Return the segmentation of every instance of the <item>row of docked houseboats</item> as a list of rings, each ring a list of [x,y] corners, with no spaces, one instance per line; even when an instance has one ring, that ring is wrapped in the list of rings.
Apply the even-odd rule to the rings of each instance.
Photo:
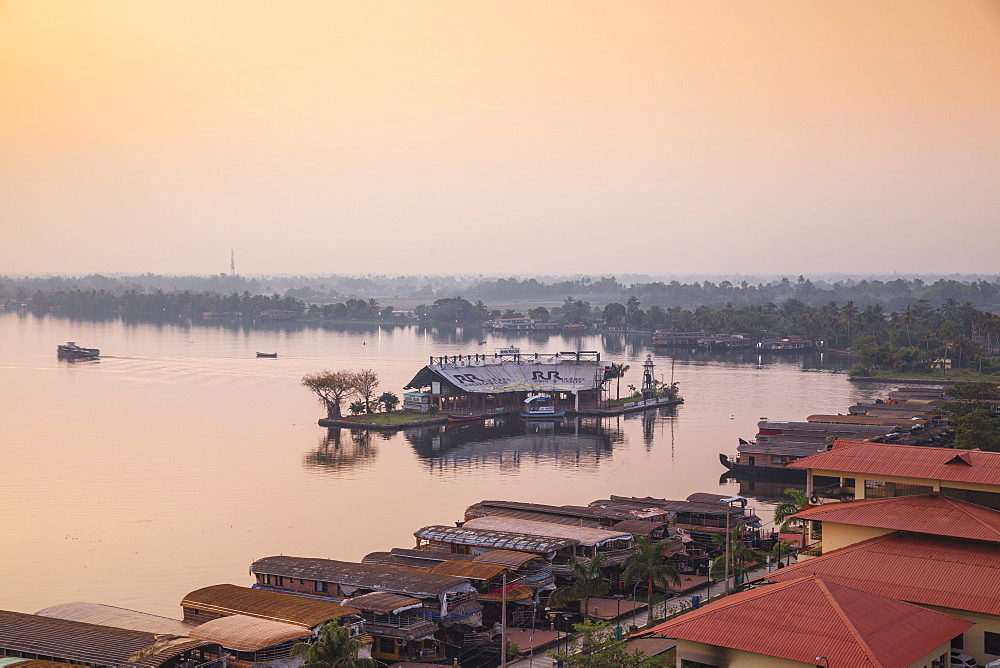
[[[744,333],[726,334],[709,334],[704,331],[682,332],[657,331],[653,334],[652,343],[654,347],[666,347],[700,349],[712,351],[743,350],[756,350],[760,352],[769,352],[782,353],[811,351],[817,346],[814,340],[795,335],[755,337]]]
[[[953,432],[938,408],[946,399],[946,387],[928,385],[919,387],[902,387],[873,402],[862,402],[849,407],[846,414],[814,414],[801,421],[759,420],[757,435],[750,440],[740,438],[736,456],[730,457],[724,453],[720,454],[720,462],[736,477],[773,477],[793,481],[805,482],[805,470],[786,467],[789,462],[830,450],[835,440],[869,441],[873,442],[940,446],[948,443]]]
[[[128,657],[143,656],[142,666],[214,665],[247,668],[264,665],[288,666],[290,648],[296,643],[313,641],[327,623],[335,623],[366,644],[363,653],[386,665],[408,662],[496,666],[501,627],[540,628],[550,592],[572,580],[573,562],[600,558],[602,569],[613,590],[626,591],[621,578],[622,563],[636,551],[637,537],[670,544],[667,559],[685,578],[679,593],[705,584],[710,558],[718,551],[713,536],[724,535],[728,527],[739,527],[744,541],[763,547],[759,520],[743,501],[712,494],[695,494],[682,501],[645,497],[614,496],[582,506],[557,506],[511,501],[484,500],[467,507],[463,521],[415,530],[415,547],[369,553],[358,563],[321,558],[280,555],[259,558],[250,565],[253,587],[219,583],[190,592],[181,599],[182,617],[174,619],[93,603],[67,603],[30,614],[0,611],[0,656],[107,665],[140,665]]]

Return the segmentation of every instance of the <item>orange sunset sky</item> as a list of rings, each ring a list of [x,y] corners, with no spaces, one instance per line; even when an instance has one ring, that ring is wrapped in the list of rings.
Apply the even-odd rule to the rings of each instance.
[[[0,0],[0,274],[101,272],[214,273],[228,270],[231,247],[241,273],[627,273],[999,272],[1000,239],[1000,2],[992,0],[807,0],[516,1]]]

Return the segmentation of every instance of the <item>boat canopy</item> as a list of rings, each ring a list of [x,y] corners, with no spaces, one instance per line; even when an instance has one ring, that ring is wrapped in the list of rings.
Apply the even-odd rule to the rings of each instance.
[[[555,402],[552,398],[545,395],[532,395],[527,398],[524,401],[525,404],[532,404],[539,405],[548,404],[552,404]]]

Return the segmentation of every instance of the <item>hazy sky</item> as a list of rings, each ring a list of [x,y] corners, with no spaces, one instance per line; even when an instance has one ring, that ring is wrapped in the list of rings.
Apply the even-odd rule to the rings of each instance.
[[[142,272],[207,274],[228,271],[231,247],[240,273],[596,273],[821,272],[997,272],[1000,264],[1000,0],[863,0],[441,1],[0,0],[0,273]]]

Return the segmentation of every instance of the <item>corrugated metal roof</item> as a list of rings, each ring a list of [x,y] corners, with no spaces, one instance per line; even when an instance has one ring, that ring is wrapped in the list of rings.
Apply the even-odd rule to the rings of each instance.
[[[845,503],[834,503],[811,507],[792,516],[801,519],[838,523],[994,542],[1000,542],[1000,512],[937,494],[863,500]]]
[[[774,582],[785,581],[810,574],[880,595],[923,605],[930,605],[1000,616],[1000,544],[907,533],[893,533],[861,542],[768,574],[764,579]]]
[[[178,620],[107,605],[84,602],[73,602],[51,606],[36,612],[37,615],[48,617],[158,634],[170,634],[180,636],[188,636],[193,626]]]
[[[374,592],[344,600],[346,604],[364,611],[369,611],[383,614],[396,613],[406,610],[422,607],[422,601],[411,597],[387,592]]]
[[[219,649],[217,644],[185,637],[163,635],[9,611],[0,611],[0,651],[13,651],[55,657],[63,660],[102,666],[125,665],[149,667],[158,666],[188,650],[202,647]]]
[[[482,517],[464,523],[463,528],[513,532],[538,536],[572,539],[585,546],[598,546],[608,542],[623,540],[631,543],[634,539],[631,534],[594,528],[573,526],[503,517]]]
[[[242,615],[234,615],[208,621],[194,628],[190,633],[191,637],[218,643],[227,649],[241,651],[257,651],[273,645],[296,640],[305,642],[314,635],[302,626]]]
[[[827,657],[831,668],[867,666],[894,667],[909,665],[975,625],[965,620],[814,577],[801,577],[778,585],[771,585],[732,595],[653,628],[652,632],[665,636],[766,655],[815,665],[817,656]]]
[[[251,572],[323,581],[351,587],[404,594],[421,598],[436,597],[444,593],[475,592],[474,588],[463,579],[445,575],[434,574],[412,569],[396,568],[374,564],[364,564],[324,559],[284,556],[272,556],[257,560],[250,567]]]
[[[579,544],[578,540],[563,539],[552,537],[544,537],[508,531],[500,531],[438,525],[432,525],[418,530],[414,534],[417,538],[456,544],[498,548],[542,554],[551,555],[560,550]]]
[[[430,572],[433,567],[442,561],[446,560],[446,558],[436,561],[416,558],[404,555],[399,555],[384,551],[369,553],[362,558],[361,563],[388,566],[399,568],[410,568]]]
[[[506,596],[507,602],[528,601],[533,600],[534,594],[533,590],[527,586],[523,585],[512,585],[507,587]],[[482,592],[478,597],[480,601],[496,602],[500,602],[504,599],[504,594],[501,587],[484,594]]]
[[[838,440],[831,451],[814,455],[788,464],[792,468],[828,470],[854,474],[876,475],[983,484],[996,486],[1000,491],[1000,452],[890,444]],[[956,460],[956,455],[968,455],[971,466]]]
[[[495,564],[471,561],[449,560],[441,563],[434,567],[431,572],[476,580],[488,580],[510,571],[507,567]]]
[[[248,588],[230,584],[219,584],[198,589],[185,596],[181,602],[182,607],[188,607],[224,615],[235,615],[239,614],[312,628],[330,620],[338,619],[346,615],[360,615],[359,610],[324,601],[270,591]]]

